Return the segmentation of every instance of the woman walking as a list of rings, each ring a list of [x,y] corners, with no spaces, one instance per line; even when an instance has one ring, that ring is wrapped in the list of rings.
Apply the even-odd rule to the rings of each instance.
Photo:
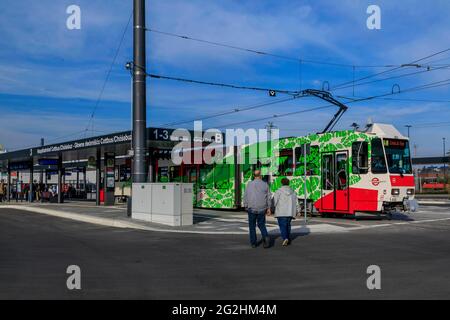
[[[295,192],[289,187],[289,182],[290,182],[287,178],[283,178],[281,182],[282,183],[282,187],[276,191],[273,198],[275,210],[275,217],[277,218],[279,226],[282,239],[283,240],[282,245],[287,247],[291,241],[291,223],[292,219],[296,216],[297,208],[297,196]]]

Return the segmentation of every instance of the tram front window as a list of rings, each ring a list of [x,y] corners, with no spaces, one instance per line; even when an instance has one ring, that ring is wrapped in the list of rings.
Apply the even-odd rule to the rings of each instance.
[[[385,158],[382,142],[380,138],[374,138],[371,143],[372,147],[371,154],[371,167],[372,173],[379,174],[387,173],[387,170]]]
[[[404,174],[411,174],[412,172],[409,143],[407,140],[389,139],[384,139],[384,147],[385,149],[389,172],[391,173]]]

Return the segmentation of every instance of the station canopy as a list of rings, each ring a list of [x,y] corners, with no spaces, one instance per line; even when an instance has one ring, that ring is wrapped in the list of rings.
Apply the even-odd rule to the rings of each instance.
[[[100,154],[103,156],[106,152],[113,153],[118,157],[132,157],[132,131],[124,131],[122,132],[114,133],[64,142],[8,152],[0,153],[0,171],[8,171],[8,165],[11,170],[27,170],[32,165],[37,169],[41,169],[53,164],[51,160],[61,157],[64,167],[77,166],[84,166],[88,158],[97,156],[97,149],[100,149]],[[161,128],[147,128],[146,134],[147,138],[147,147],[152,154],[157,156],[159,153],[166,155],[176,144],[180,142],[180,137],[176,134],[175,129]],[[196,137],[193,131],[189,131],[191,140],[200,139],[205,145],[218,138],[204,138],[202,132],[201,137]],[[223,141],[223,134],[219,133],[221,141]]]

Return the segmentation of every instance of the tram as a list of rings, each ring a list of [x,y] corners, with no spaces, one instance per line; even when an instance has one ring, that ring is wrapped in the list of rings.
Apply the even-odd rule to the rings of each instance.
[[[240,209],[246,185],[252,178],[253,171],[259,168],[273,193],[281,186],[281,178],[288,177],[291,186],[298,195],[299,205],[302,206],[306,197],[307,211],[323,215],[336,215],[355,216],[361,214],[390,214],[394,211],[414,211],[416,207],[414,199],[415,193],[415,184],[412,167],[409,139],[401,134],[394,126],[387,124],[373,123],[364,131],[355,130],[337,131],[314,134],[303,137],[291,137],[265,142],[226,149],[223,163],[211,165],[201,164],[194,165],[168,166],[160,169],[157,181],[190,182],[195,186],[194,206],[201,208],[224,209]],[[303,152],[306,145],[309,152]]]

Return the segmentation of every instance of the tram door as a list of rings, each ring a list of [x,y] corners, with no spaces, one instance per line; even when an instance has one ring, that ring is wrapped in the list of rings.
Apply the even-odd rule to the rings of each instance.
[[[335,166],[336,170],[335,197],[335,207],[336,211],[349,211],[349,185],[348,176],[349,178],[348,171],[348,152],[346,151],[344,152],[337,152],[335,158],[336,156],[336,161]]]
[[[348,211],[349,207],[349,192],[348,169],[348,152],[346,151],[340,152],[322,154],[322,188],[321,207],[323,210],[338,211]]]
[[[186,166],[185,171],[185,176],[183,182],[193,183],[193,205],[197,207],[198,197],[198,192],[199,188],[198,183],[199,170],[199,166],[195,165],[196,166]]]
[[[322,210],[335,210],[335,195],[334,190],[335,192],[334,183],[335,178],[334,161],[334,153],[328,154],[322,154],[322,164],[321,168],[322,172],[322,184],[321,207]]]

